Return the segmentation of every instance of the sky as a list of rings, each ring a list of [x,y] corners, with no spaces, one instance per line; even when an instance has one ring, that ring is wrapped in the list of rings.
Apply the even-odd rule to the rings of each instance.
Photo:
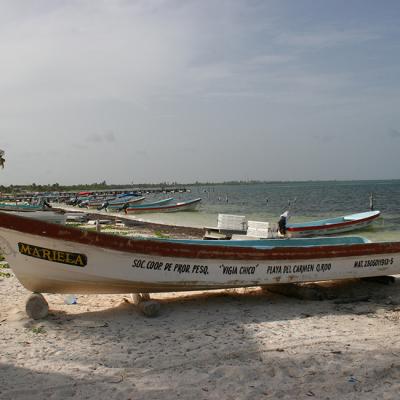
[[[106,181],[110,183],[140,183],[248,180],[400,179],[400,2],[396,0],[340,0],[330,1],[304,0],[138,0],[124,1],[0,0],[0,148],[6,152],[6,166],[0,173],[0,184],[74,184]]]

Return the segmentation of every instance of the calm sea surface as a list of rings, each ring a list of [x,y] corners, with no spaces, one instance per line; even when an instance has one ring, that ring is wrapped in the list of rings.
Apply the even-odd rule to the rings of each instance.
[[[290,203],[290,219],[292,223],[337,216],[369,210],[369,197],[373,192],[375,210],[381,210],[382,218],[373,224],[371,228],[356,233],[374,240],[400,240],[400,181],[394,181],[296,182],[250,184],[197,186],[191,188],[191,193],[174,194],[175,198],[180,201],[201,197],[202,201],[198,211],[163,214],[153,214],[143,215],[142,219],[151,221],[196,227],[213,226],[217,224],[217,213],[244,215],[251,220],[277,222],[281,213],[287,209]],[[161,197],[149,196],[148,200]]]

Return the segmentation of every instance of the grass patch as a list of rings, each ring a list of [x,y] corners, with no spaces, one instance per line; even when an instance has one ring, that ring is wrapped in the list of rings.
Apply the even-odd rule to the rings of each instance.
[[[30,331],[35,334],[45,334],[46,332],[45,328],[43,327],[45,326],[34,326],[30,328]]]
[[[66,222],[66,225],[70,227],[72,227],[81,228],[84,223],[74,222]]]
[[[155,230],[154,235],[158,238],[168,239],[169,237],[170,236],[163,233],[160,231],[156,231]]]
[[[9,278],[11,277],[11,273],[5,272],[0,271],[0,278]]]

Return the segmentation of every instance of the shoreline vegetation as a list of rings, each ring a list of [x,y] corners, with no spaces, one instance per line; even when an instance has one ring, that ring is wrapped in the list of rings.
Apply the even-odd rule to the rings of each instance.
[[[352,183],[359,182],[363,183],[386,182],[399,182],[400,179],[371,179],[344,180],[337,179],[333,180],[300,180],[296,181],[284,180],[235,180],[216,182],[203,182],[197,181],[190,183],[169,182],[149,183],[108,184],[104,181],[98,183],[65,185],[57,183],[49,184],[37,184],[35,183],[23,185],[0,185],[0,192],[6,194],[14,194],[20,192],[64,192],[105,190],[137,190],[149,188],[169,188],[200,187],[204,186],[237,185],[274,184],[288,184],[323,183]]]

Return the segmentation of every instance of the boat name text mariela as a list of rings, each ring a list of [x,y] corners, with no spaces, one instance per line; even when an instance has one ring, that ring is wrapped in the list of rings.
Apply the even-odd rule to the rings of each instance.
[[[83,254],[73,253],[40,247],[20,242],[18,245],[19,252],[24,255],[32,257],[59,263],[83,267],[87,264],[87,257]]]

